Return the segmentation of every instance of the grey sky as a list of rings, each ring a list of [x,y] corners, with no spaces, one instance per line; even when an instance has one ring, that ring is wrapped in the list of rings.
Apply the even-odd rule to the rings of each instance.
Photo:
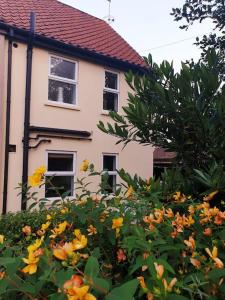
[[[180,23],[174,22],[173,18],[170,14],[172,7],[180,7],[184,2],[184,0],[141,0],[137,1],[133,0],[112,0],[111,13],[115,18],[115,22],[112,25],[115,30],[120,34],[142,55],[146,55],[150,52],[156,62],[160,62],[164,59],[171,61],[173,60],[176,67],[178,68],[181,61],[192,58],[197,59],[200,53],[197,47],[193,45],[196,36],[200,36],[211,31],[212,27],[209,21],[202,24],[193,26],[187,31],[179,29]],[[102,18],[108,14],[108,4],[107,0],[60,0],[63,2],[95,16]],[[167,44],[175,43],[172,45],[167,45]]]

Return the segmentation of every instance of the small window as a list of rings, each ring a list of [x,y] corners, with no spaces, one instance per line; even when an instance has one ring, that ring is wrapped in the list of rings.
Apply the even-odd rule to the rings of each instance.
[[[118,111],[118,97],[119,93],[118,82],[118,74],[113,72],[105,71],[105,85],[103,93],[103,110],[112,111]]]
[[[106,186],[104,186],[104,192],[109,193],[113,193],[116,191],[117,177],[117,170],[116,172],[117,166],[117,159],[116,155],[110,154],[103,154],[103,170],[108,172],[108,175],[107,182],[105,182]]]
[[[50,70],[48,88],[48,100],[61,103],[65,103],[75,105],[76,103],[76,63],[57,57],[50,56]]]
[[[74,153],[68,153],[48,152],[48,158],[47,165],[48,167],[46,175],[47,180],[45,186],[45,198],[55,198],[60,197],[63,193],[68,192],[67,196],[73,196],[74,194],[75,169],[74,166]],[[51,183],[49,181],[51,177]],[[57,189],[54,188],[59,188]]]

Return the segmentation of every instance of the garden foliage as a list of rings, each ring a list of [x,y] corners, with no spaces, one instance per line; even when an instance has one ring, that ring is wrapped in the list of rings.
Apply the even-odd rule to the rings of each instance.
[[[65,196],[57,203],[47,210],[40,202],[48,199],[35,202],[42,209],[38,212],[23,212],[3,217],[0,222],[0,299],[57,299],[84,300],[104,299],[108,300],[151,299],[172,299],[176,300],[195,299],[225,299],[224,267],[225,212],[211,204],[219,191],[215,191],[205,196],[195,198],[190,195],[184,195],[181,191],[168,192],[167,186],[151,179],[146,181],[137,177],[133,178],[122,170],[120,174],[126,183],[128,189],[124,192],[119,188],[114,196],[108,197],[98,193],[93,193],[88,190],[88,183],[93,176],[103,175],[95,172],[93,166],[86,161],[82,166],[85,176],[79,182],[79,193],[74,201],[67,201]],[[44,178],[44,168],[39,168],[30,179],[31,185],[41,185]]]

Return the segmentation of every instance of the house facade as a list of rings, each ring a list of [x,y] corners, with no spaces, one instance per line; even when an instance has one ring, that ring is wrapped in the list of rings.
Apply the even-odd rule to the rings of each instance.
[[[113,189],[116,183],[121,183],[115,170],[122,168],[133,175],[136,173],[144,178],[151,177],[153,169],[153,147],[143,147],[132,142],[122,151],[122,145],[115,145],[117,139],[100,131],[97,127],[98,121],[111,122],[108,112],[114,110],[122,112],[122,106],[126,104],[129,88],[125,79],[125,73],[130,70],[137,72],[143,72],[145,67],[144,60],[105,22],[55,0],[0,0],[0,7],[0,159],[0,204],[2,213],[24,209],[17,187],[19,183],[25,182],[28,176],[38,167],[43,165],[47,166],[47,176],[54,176],[53,183],[70,191],[69,196],[73,196],[75,192],[74,182],[85,174],[80,172],[80,166],[83,160],[87,159],[95,165],[96,170],[108,169],[109,173],[109,184]],[[57,197],[54,191],[50,191],[47,186],[43,186],[38,192],[38,196],[53,199]],[[90,188],[94,191],[99,183],[99,178],[93,176]]]

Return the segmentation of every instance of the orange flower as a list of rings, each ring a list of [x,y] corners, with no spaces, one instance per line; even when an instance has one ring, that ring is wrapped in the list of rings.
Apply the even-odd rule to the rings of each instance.
[[[152,293],[148,292],[147,295],[147,300],[153,300],[154,299],[154,295]]]
[[[157,278],[160,279],[162,278],[164,271],[164,266],[162,265],[158,265],[155,261],[154,264],[157,274]]]
[[[212,192],[208,195],[203,198],[204,201],[209,201],[213,199],[214,197],[219,191],[218,190],[213,192]]]
[[[63,286],[65,294],[66,293],[69,300],[97,300],[96,297],[89,293],[88,292],[90,287],[87,285],[83,285],[83,278],[77,275],[73,275],[71,279],[65,282],[64,286]]]
[[[31,233],[31,227],[27,225],[22,228],[22,232],[27,235],[30,235]]]
[[[165,290],[169,291],[170,292],[171,292],[173,287],[176,283],[177,282],[177,278],[173,278],[169,284],[167,283],[166,279],[164,279],[162,280]]]
[[[117,252],[117,260],[118,262],[122,262],[126,260],[126,256],[123,249],[119,249]]]
[[[205,228],[205,230],[203,232],[204,235],[207,236],[211,236],[212,234],[212,229],[208,227],[209,228]]]
[[[212,252],[211,252],[209,248],[206,248],[205,250],[210,257],[214,262],[215,267],[218,268],[223,268],[224,266],[223,262],[218,258],[218,250],[216,246],[214,246]]]
[[[87,230],[89,232],[88,235],[93,235],[97,234],[97,229],[92,225],[90,225]]]
[[[5,276],[5,271],[1,271],[3,272],[0,272],[0,280],[2,280]]]
[[[201,267],[201,262],[199,260],[192,257],[190,259],[191,264],[198,269]]]
[[[194,251],[196,247],[195,241],[192,236],[189,236],[189,240],[184,240],[184,243],[188,246],[186,247],[190,248],[190,250]]]
[[[144,277],[143,276],[140,276],[136,278],[139,280],[139,283],[141,287],[143,290],[147,290],[147,288]]]
[[[174,214],[171,208],[170,208],[168,209],[167,209],[165,214],[164,215],[169,218],[173,218],[174,216]]]

